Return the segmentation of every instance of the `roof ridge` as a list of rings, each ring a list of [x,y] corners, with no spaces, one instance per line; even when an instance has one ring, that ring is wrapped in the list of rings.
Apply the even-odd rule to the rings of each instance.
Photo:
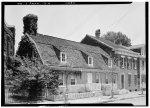
[[[76,43],[83,45],[88,46],[95,48],[99,48],[100,47],[90,45],[84,44],[83,43],[70,40],[57,37],[46,35],[38,33],[40,35],[46,36],[49,37],[56,38],[62,40],[68,41]]]
[[[116,49],[124,49],[133,53],[135,53],[135,52],[129,49],[128,48],[128,47],[118,45],[112,42],[105,39],[100,38],[97,40],[102,41],[103,40],[114,45],[115,46],[120,48],[115,48]],[[95,39],[95,38],[98,39],[95,37],[87,34],[87,36],[88,36]],[[104,42],[106,44],[109,46],[114,48],[113,46],[109,45],[108,44]]]

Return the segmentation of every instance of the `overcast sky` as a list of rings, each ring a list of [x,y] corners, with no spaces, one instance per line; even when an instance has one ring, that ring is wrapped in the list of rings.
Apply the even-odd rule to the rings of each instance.
[[[119,31],[126,35],[131,39],[132,45],[141,44],[145,43],[145,3],[143,2],[135,2],[137,3],[118,5],[86,5],[9,5],[5,6],[5,22],[9,25],[14,25],[16,29],[16,41],[15,50],[16,50],[18,46],[18,42],[20,41],[21,37],[23,34],[23,23],[22,18],[26,15],[30,13],[34,14],[38,16],[38,32],[42,34],[58,37],[79,42],[84,38],[86,34],[93,35],[95,34],[95,30],[99,28],[101,31],[101,35],[105,34],[108,31],[113,31],[117,32]]]

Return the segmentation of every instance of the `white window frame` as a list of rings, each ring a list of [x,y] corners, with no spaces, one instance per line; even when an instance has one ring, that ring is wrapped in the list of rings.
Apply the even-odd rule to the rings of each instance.
[[[137,69],[137,58],[134,58],[134,69]]]
[[[98,77],[98,83],[101,83],[101,74],[100,73],[96,73],[96,81],[97,81],[97,77]],[[96,82],[96,83],[97,83],[97,82]]]
[[[59,76],[58,80],[59,78],[60,80],[60,75],[62,75],[62,79],[63,83],[62,81],[63,84],[58,86],[64,86],[64,73],[60,73]]]
[[[131,65],[132,61],[131,62],[131,57],[128,57],[127,64],[129,64],[129,68],[127,65],[128,69],[131,69]]]
[[[60,62],[62,63],[66,63],[67,61],[67,54],[65,52],[61,52],[60,55]],[[65,56],[65,61],[62,61],[62,57],[63,53]]]
[[[71,79],[75,79],[75,84],[74,85],[78,84],[77,83],[77,79],[75,74],[73,73],[72,72],[70,79],[70,85],[73,85],[71,83]]]
[[[144,54],[144,50],[145,49],[141,48],[141,53],[142,57]]]
[[[93,66],[93,57],[89,56],[88,59],[88,64],[89,66]],[[89,61],[91,57],[91,64],[89,64]]]
[[[108,74],[107,72],[105,78],[105,83],[107,84],[109,84]],[[108,83],[106,83],[106,78],[108,82]]]
[[[113,65],[112,60],[112,59],[108,59],[108,67],[112,68],[112,63]]]

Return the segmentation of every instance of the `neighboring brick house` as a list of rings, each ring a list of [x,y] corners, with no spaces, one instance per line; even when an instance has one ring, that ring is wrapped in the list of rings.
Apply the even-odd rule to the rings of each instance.
[[[4,23],[4,33],[3,38],[4,42],[3,40],[3,47],[4,45],[3,49],[4,53],[3,52],[4,56],[4,66],[6,70],[6,65],[8,57],[13,56],[14,56],[15,48],[15,27],[13,26],[6,25],[6,23]]]
[[[66,80],[68,84],[68,88],[69,92],[85,92],[90,90],[91,91],[101,91],[103,83],[104,85],[111,82],[112,69],[108,67],[107,63],[110,57],[106,52],[101,49],[101,48],[84,44],[81,43],[58,38],[37,33],[37,16],[32,15],[28,14],[30,15],[25,16],[23,22],[24,20],[24,35],[20,43],[17,51],[16,54],[22,57],[26,57],[30,58],[34,57],[39,58],[39,59],[43,65],[44,64],[48,66],[53,70],[59,71],[59,90],[63,92],[65,90],[66,84]],[[118,89],[117,88],[118,78],[117,80],[118,73],[113,72],[114,78],[114,88]]]
[[[118,70],[113,70],[118,73],[118,81],[119,79],[118,88],[121,89],[127,89],[132,91],[134,90],[138,90],[139,88],[139,83],[138,79],[139,79],[138,67],[139,54],[130,50],[127,48],[121,45],[117,45],[107,40],[103,39],[100,38],[100,30],[98,30],[95,32],[95,36],[86,35],[81,42],[82,43],[94,46],[97,46],[107,52],[111,57],[113,61],[113,67],[116,66]]]
[[[139,70],[138,70],[140,74],[140,88],[146,88],[146,55],[145,44],[142,44],[138,45],[134,45],[128,48],[131,50],[135,52],[140,53],[139,60]]]

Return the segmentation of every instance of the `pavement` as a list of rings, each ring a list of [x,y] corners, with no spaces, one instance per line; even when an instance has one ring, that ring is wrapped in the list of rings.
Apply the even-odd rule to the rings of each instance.
[[[69,100],[68,101],[69,104],[73,103],[74,104],[81,104],[84,103],[82,104],[87,103],[105,103],[112,102],[120,100],[131,99],[133,98],[144,97],[146,96],[146,92],[144,91],[143,93],[145,94],[141,95],[141,91],[133,91],[135,92],[131,92],[124,94],[116,95],[115,94],[113,98],[110,98],[110,96],[103,96],[95,97],[85,98],[81,99]],[[64,104],[64,101],[45,101],[47,100],[40,102],[37,103],[40,104]]]

